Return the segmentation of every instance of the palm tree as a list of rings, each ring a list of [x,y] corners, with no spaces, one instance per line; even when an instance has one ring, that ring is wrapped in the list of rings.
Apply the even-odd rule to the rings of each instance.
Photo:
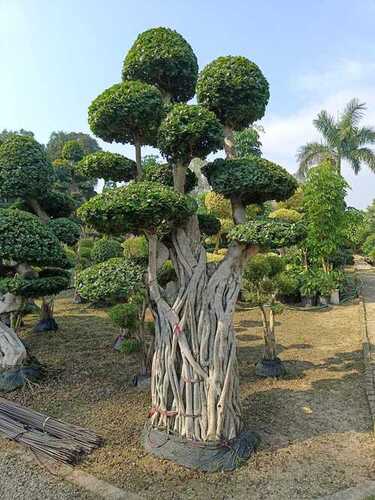
[[[360,127],[359,124],[364,115],[366,108],[365,103],[360,103],[358,99],[352,99],[346,106],[343,112],[337,120],[325,110],[321,111],[313,122],[318,131],[322,134],[323,138],[322,142],[310,142],[300,148],[297,154],[297,158],[299,165],[297,176],[301,179],[305,179],[309,169],[322,161],[330,161],[340,174],[342,160],[348,161],[356,175],[360,171],[362,164],[366,164],[375,173],[375,152],[367,146],[375,144],[375,130],[371,127]]]

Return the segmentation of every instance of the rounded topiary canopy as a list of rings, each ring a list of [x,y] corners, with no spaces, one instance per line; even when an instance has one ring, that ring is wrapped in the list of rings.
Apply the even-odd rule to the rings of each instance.
[[[254,245],[269,249],[276,249],[295,245],[306,237],[306,226],[301,222],[290,223],[277,220],[253,220],[244,224],[236,225],[228,234],[227,239],[248,245]]]
[[[120,242],[116,240],[108,239],[102,239],[95,242],[91,251],[91,259],[96,263],[103,262],[111,258],[123,256],[123,248]]]
[[[106,90],[95,99],[89,107],[89,115],[88,119],[91,130],[97,136],[107,142],[129,143],[134,144],[138,143],[143,144],[155,145],[157,133],[159,126],[164,114],[164,107],[161,93],[155,86],[138,81],[127,81],[123,83],[116,84]]]
[[[68,288],[71,280],[70,272],[57,269],[47,269],[41,271],[37,277],[29,278],[25,278],[20,276],[16,276],[11,278],[0,278],[0,293],[4,293],[8,292],[18,296],[21,296],[27,298],[37,298],[45,296],[55,295]]]
[[[262,203],[269,200],[274,200],[278,201],[288,199],[294,192],[298,185],[296,179],[280,166],[257,156],[249,156],[244,158],[230,159],[217,159],[203,167],[202,171],[207,178],[214,191],[221,194],[227,198],[231,198],[239,200],[246,205],[254,203]]]
[[[184,165],[188,165],[193,158],[204,158],[210,153],[222,148],[224,136],[222,127],[215,114],[202,106],[197,105],[179,104],[175,104],[160,125],[158,137],[158,146],[164,156],[173,162],[181,161]]]
[[[223,124],[229,126],[235,130],[239,130],[250,125],[264,116],[266,106],[269,99],[269,85],[262,72],[256,64],[241,56],[229,56],[218,58],[206,66],[198,77],[197,90],[198,102],[214,112]]]
[[[219,232],[221,228],[221,224],[220,219],[213,215],[204,213],[198,213],[198,219],[200,231],[207,236],[210,236],[215,235]]]
[[[62,149],[62,159],[73,162],[77,162],[81,160],[82,159],[84,155],[84,151],[81,145],[78,141],[74,140],[70,140],[65,143]]]
[[[56,218],[64,217],[69,217],[76,208],[76,204],[73,198],[68,194],[57,191],[47,191],[40,196],[38,200],[43,210],[51,217]]]
[[[148,181],[157,182],[166,186],[172,187],[174,186],[173,171],[173,167],[167,163],[163,164],[155,163],[149,163],[143,167],[142,180]],[[198,183],[198,179],[195,173],[192,170],[188,169],[186,171],[186,175],[185,192],[190,192],[196,187]]]
[[[164,94],[169,96],[175,102],[185,102],[194,96],[198,73],[198,66],[197,59],[190,45],[181,35],[170,29],[161,27],[148,30],[139,35],[124,60],[122,76],[124,80],[140,80],[157,86]]]
[[[58,239],[62,242],[69,246],[74,245],[80,239],[81,233],[81,229],[79,224],[73,220],[68,218],[62,218],[52,219],[48,222],[47,226]]]
[[[35,216],[27,212],[16,209],[0,209],[0,259],[43,266],[68,267],[68,262],[62,247],[59,241],[52,231]]]
[[[197,207],[193,199],[158,183],[144,181],[142,182],[132,183],[128,186],[116,188],[96,196],[88,201],[78,209],[79,217],[102,233],[115,234],[124,234],[128,232],[138,233],[149,230],[169,231],[174,226],[182,223],[194,213]]]
[[[16,135],[5,141],[0,147],[0,193],[3,198],[13,198],[17,197],[26,198],[36,198],[42,193],[48,190],[54,178],[54,170],[46,155],[44,148],[36,140],[29,136],[22,136]]]
[[[121,300],[125,300],[133,293],[138,291],[144,287],[144,268],[130,260],[122,257],[114,258],[90,267],[78,273],[76,279],[76,288],[78,293],[85,299],[92,301],[100,301],[115,302]]]
[[[88,177],[101,178],[107,181],[122,182],[127,182],[135,178],[137,174],[137,170],[136,163],[132,160],[120,154],[101,151],[85,156],[75,167],[75,172],[83,176]]]

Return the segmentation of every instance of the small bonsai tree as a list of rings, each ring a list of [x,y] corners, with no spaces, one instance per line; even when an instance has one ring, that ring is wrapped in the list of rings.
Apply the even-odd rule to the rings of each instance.
[[[43,298],[40,321],[35,327],[35,331],[42,331],[46,329],[57,330],[57,325],[53,317],[51,300],[44,296],[53,296],[69,286],[70,274],[62,269],[69,267],[69,263],[58,239],[48,227],[40,222],[34,215],[18,210],[2,209],[0,216],[1,233],[0,238],[0,257],[3,261],[11,263],[13,267],[13,276],[2,279],[2,292],[9,292],[18,297],[27,298]],[[37,266],[38,270],[34,270],[31,266]]]
[[[68,218],[60,217],[62,218],[52,219],[48,222],[47,226],[58,239],[61,242],[69,246],[72,246],[76,244],[80,238],[81,234],[81,229],[79,224],[73,220]]]
[[[251,125],[253,121],[262,117],[268,100],[268,84],[258,67],[244,58],[224,58],[213,63],[202,71],[198,84],[198,105],[177,104],[171,107],[158,130],[158,148],[173,168],[174,188],[148,181],[142,181],[108,191],[86,202],[79,210],[79,217],[99,231],[111,234],[124,234],[128,232],[146,235],[149,247],[148,286],[152,311],[155,318],[155,349],[152,367],[152,406],[149,416],[149,428],[145,438],[145,446],[150,452],[188,466],[205,470],[232,469],[250,455],[256,443],[253,434],[243,432],[240,411],[235,338],[232,318],[240,286],[243,269],[248,256],[256,252],[256,245],[241,238],[245,231],[240,231],[220,263],[209,264],[199,229],[196,204],[186,193],[186,171],[193,157],[204,159],[209,153],[222,149],[225,126],[227,160],[216,160],[204,168],[212,187],[231,201],[235,225],[245,223],[245,203],[288,198],[296,188],[296,181],[283,169],[257,157],[235,160],[231,132]],[[161,88],[164,82],[178,82],[173,67],[181,68],[181,81],[190,82],[190,68],[186,77],[179,63],[179,56],[172,54],[170,64],[166,65],[163,49],[158,42],[146,37],[149,42],[147,49],[158,55],[143,65],[145,48],[142,44],[133,46],[131,57],[143,62],[137,75],[129,72],[129,78],[137,78]],[[168,301],[159,281],[158,272],[169,257],[177,277],[177,292],[174,300]],[[108,140],[116,140],[117,130],[108,126]],[[129,60],[125,59],[125,75]],[[229,448],[224,445],[228,440],[231,444]],[[146,119],[142,126],[148,127]]]
[[[288,291],[285,287],[282,274],[285,268],[285,264],[282,258],[274,255],[257,255],[249,261],[245,269],[243,284],[245,300],[254,306],[258,306],[261,312],[262,318],[264,338],[264,353],[262,359],[257,363],[256,370],[257,375],[263,377],[278,377],[284,375],[286,371],[284,366],[277,355],[277,346],[275,334],[275,315],[281,313],[283,309],[281,304],[278,300],[279,295]]]

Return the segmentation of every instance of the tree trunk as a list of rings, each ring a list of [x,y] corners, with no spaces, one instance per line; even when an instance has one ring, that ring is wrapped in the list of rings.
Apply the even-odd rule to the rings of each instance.
[[[49,222],[50,218],[47,213],[43,210],[38,201],[34,199],[30,199],[28,200],[27,201],[28,205],[32,208],[35,213],[43,223],[47,224]]]
[[[227,159],[232,159],[236,158],[236,153],[234,137],[232,128],[227,126],[224,126],[224,148],[226,155]]]
[[[181,162],[177,162],[177,163],[174,167],[174,189],[180,193],[184,193],[185,192],[186,172],[186,168]]]
[[[196,441],[208,442],[234,439],[241,432],[241,419],[235,337],[232,318],[240,286],[245,253],[243,247],[233,244],[226,257],[212,274],[208,272],[205,249],[196,241],[188,236],[189,229],[177,229],[172,238],[171,257],[179,279],[179,293],[172,307],[162,298],[156,278],[157,240],[155,235],[149,235],[150,256],[149,265],[149,279],[150,295],[156,320],[155,339],[155,349],[152,368],[152,407],[150,413],[150,423],[153,428],[171,431],[181,437]]]
[[[274,331],[274,314],[271,308],[268,321],[267,314],[265,308],[261,305],[260,308],[262,313],[262,317],[264,336],[264,340],[265,344],[264,349],[264,359],[269,360],[275,360],[277,356],[276,351],[276,341]]]
[[[40,320],[34,328],[34,332],[55,331],[59,328],[53,316],[54,297],[43,297],[42,302],[40,316]]]
[[[4,323],[0,322],[0,371],[12,369],[17,367],[22,366],[23,362],[27,359],[27,354],[26,350],[24,346],[13,329],[7,327]]]
[[[142,176],[143,171],[142,166],[142,160],[141,149],[141,145],[139,141],[138,140],[135,144],[136,166],[137,164],[137,178],[139,181]]]

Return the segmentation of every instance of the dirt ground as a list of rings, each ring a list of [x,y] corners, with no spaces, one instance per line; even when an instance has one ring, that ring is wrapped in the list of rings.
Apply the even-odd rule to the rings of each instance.
[[[260,449],[247,464],[233,473],[205,474],[187,470],[166,461],[161,461],[146,454],[141,447],[139,439],[150,404],[148,392],[140,392],[131,385],[131,379],[137,370],[137,358],[112,351],[111,346],[116,332],[109,322],[104,310],[96,310],[84,305],[73,305],[69,294],[57,300],[56,316],[61,329],[56,333],[36,334],[29,331],[33,318],[28,317],[23,337],[37,357],[51,369],[49,377],[38,386],[13,393],[8,397],[70,422],[93,428],[106,437],[106,445],[86,460],[80,467],[100,478],[150,499],[198,499],[311,499],[353,486],[369,479],[375,479],[375,441],[370,433],[370,418],[363,385],[363,369],[357,305],[351,304],[314,312],[288,310],[278,318],[277,332],[281,357],[286,363],[289,374],[285,379],[272,381],[256,379],[254,363],[262,353],[262,332],[258,310],[239,310],[235,317],[239,348],[239,360],[244,423],[246,428],[256,430],[263,438]]]

